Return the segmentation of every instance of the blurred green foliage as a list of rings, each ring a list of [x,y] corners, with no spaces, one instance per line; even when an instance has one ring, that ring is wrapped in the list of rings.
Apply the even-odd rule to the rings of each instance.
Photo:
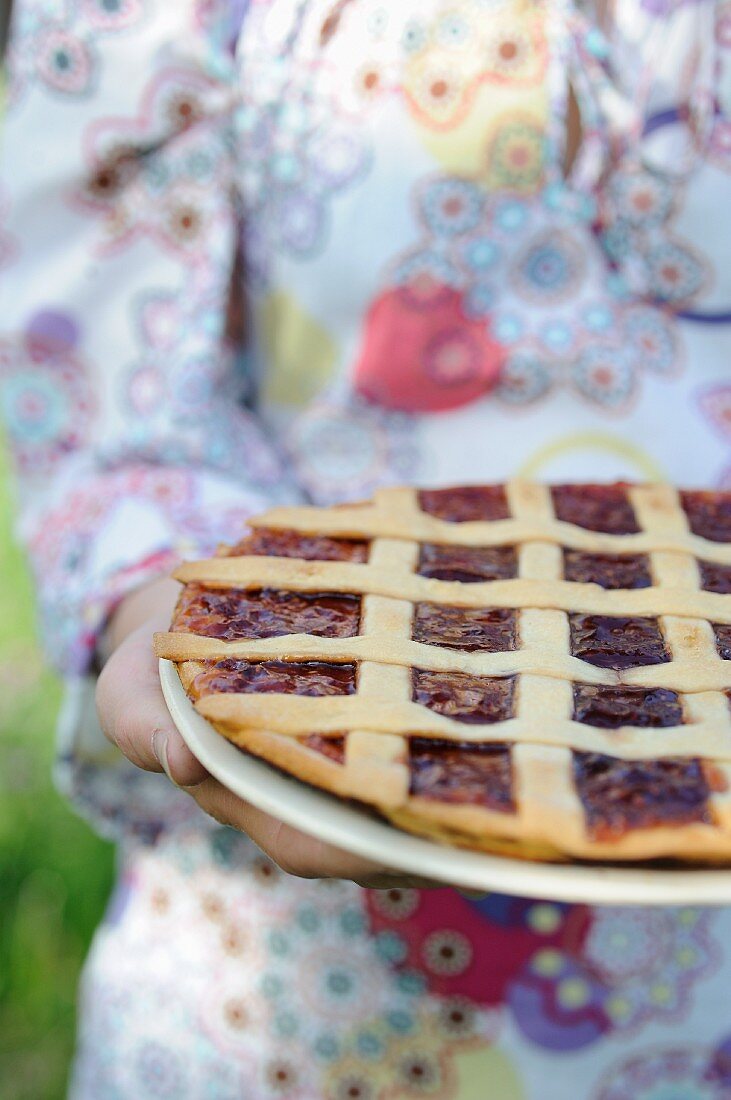
[[[55,718],[60,699],[60,687],[54,676],[44,667],[35,637],[32,585],[21,553],[12,541],[12,517],[4,453],[0,457],[0,1100],[62,1100],[66,1092],[66,1080],[74,1042],[76,989],[80,967],[94,929],[101,917],[111,884],[113,851],[73,814],[53,788],[51,778]]]

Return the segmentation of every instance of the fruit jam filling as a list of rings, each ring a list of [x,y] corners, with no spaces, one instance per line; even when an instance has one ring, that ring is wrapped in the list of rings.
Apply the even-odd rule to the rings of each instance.
[[[503,812],[515,811],[510,748],[503,744],[473,745],[414,738],[410,743],[410,794],[420,797],[450,803],[472,804]]]
[[[289,530],[280,530],[265,528],[256,528],[252,533],[227,551],[229,556],[254,555],[297,558],[316,561],[348,561],[363,563],[368,560],[369,546],[368,541],[330,538],[323,536],[310,536]]]
[[[682,504],[686,514],[690,528],[693,533],[710,541],[719,542],[731,542],[731,493],[725,493],[706,491],[685,491],[680,494]]]
[[[614,840],[633,829],[665,825],[676,825],[707,821],[709,787],[699,760],[675,758],[649,761],[626,761],[601,754],[575,752],[573,756],[574,777],[578,793],[585,810],[589,830],[596,840]]]
[[[564,548],[564,578],[569,581],[583,583],[594,583],[606,589],[634,589],[648,587],[652,584],[648,558],[644,555],[621,555],[593,554]]]
[[[573,687],[574,707],[574,720],[591,726],[608,729],[615,729],[625,726],[661,728],[673,727],[683,723],[683,711],[680,699],[676,692],[661,688],[647,688],[619,686],[603,686],[575,683]]]
[[[465,583],[473,583],[496,580],[511,579],[517,577],[517,552],[515,547],[468,547],[421,544],[418,573],[423,576],[435,579]]]
[[[322,593],[294,593],[268,589],[253,591],[237,589],[209,589],[197,584],[188,584],[184,590],[174,616],[172,629],[224,640],[260,639],[297,633],[305,633],[323,637],[349,638],[358,635],[360,617],[360,597]]]
[[[713,562],[699,561],[699,566],[701,578],[701,585],[704,590],[721,594],[731,593],[731,567]]]
[[[713,624],[713,629],[715,634],[718,653],[723,660],[731,660],[731,625],[725,624]]]
[[[305,662],[264,661],[252,662],[241,659],[225,659],[217,662],[206,662],[206,668],[196,676],[191,686],[191,694],[196,698],[215,693],[273,693],[315,696],[348,695],[356,691],[356,666],[352,664],[338,664],[319,661]]]
[[[657,619],[587,615],[572,613],[569,617],[572,655],[597,667],[619,670],[640,666],[664,663],[670,660]]]
[[[413,639],[418,642],[470,652],[477,651],[496,652],[517,649],[517,613],[510,609],[480,609],[463,608],[424,603],[415,605],[413,625]]]
[[[333,762],[338,764],[343,765],[345,760],[345,744],[343,736],[327,737],[317,734],[310,734],[305,737],[300,739],[303,745],[313,750],[326,757]]]
[[[484,677],[454,672],[449,673],[412,669],[413,700],[447,717],[464,723],[485,724],[507,720],[512,717],[515,686],[515,677]]]
[[[425,512],[435,517],[449,522],[492,521],[504,520],[511,517],[504,485],[474,486],[456,487],[440,490],[423,490],[419,492],[418,499],[420,508]]]
[[[555,485],[551,491],[556,519],[593,531],[621,535],[634,534],[640,530],[626,488],[621,485],[569,485]]]

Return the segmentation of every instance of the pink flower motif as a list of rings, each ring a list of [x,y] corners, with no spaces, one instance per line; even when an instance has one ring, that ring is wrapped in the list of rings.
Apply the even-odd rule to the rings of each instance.
[[[711,139],[711,146],[714,153],[720,158],[727,158],[731,156],[731,123],[727,121],[717,121],[713,128]]]
[[[57,91],[70,94],[82,94],[88,89],[92,73],[93,64],[90,50],[86,43],[63,28],[57,27],[49,30],[35,45],[38,71],[42,80]]]
[[[136,117],[101,118],[86,130],[84,145],[88,166],[86,186],[72,197],[72,202],[103,217],[106,240],[100,250],[107,252],[124,247],[141,237],[151,238],[168,250],[194,264],[203,236],[209,249],[217,248],[219,224],[228,226],[232,216],[227,209],[224,183],[219,177],[222,154],[219,138],[212,129],[199,124],[208,109],[203,103],[216,93],[216,84],[205,74],[181,66],[162,69],[146,87]],[[143,151],[155,146],[169,134],[177,137],[163,164],[158,157],[143,157]]]
[[[698,1046],[676,1047],[669,1048],[657,1048],[644,1051],[617,1065],[612,1065],[599,1083],[596,1100],[657,1100],[661,1097],[687,1098],[691,1100],[723,1100],[729,1096],[724,1080],[714,1078],[710,1051]]]
[[[716,39],[719,46],[726,48],[731,48],[731,7],[722,5],[719,10],[716,25]]]
[[[697,399],[701,412],[720,437],[731,444],[731,386],[723,385],[711,387],[700,392]]]
[[[178,338],[181,321],[180,301],[179,297],[172,294],[159,293],[148,297],[143,303],[140,310],[140,325],[144,341],[148,347],[155,350],[164,351],[172,347]]]
[[[141,416],[152,416],[165,398],[166,388],[165,378],[160,368],[152,364],[144,364],[135,368],[130,374],[126,384],[127,395],[132,411]]]
[[[593,404],[597,404],[607,411],[618,413],[625,411],[635,391],[636,380],[628,359],[627,351],[618,344],[608,340],[602,340],[586,344],[571,368],[570,377],[578,393]]]
[[[91,26],[100,31],[114,31],[128,27],[138,21],[143,13],[143,0],[83,0],[81,7],[84,14]]]
[[[57,460],[80,447],[86,440],[95,408],[95,400],[84,363],[77,350],[80,337],[78,326],[71,316],[52,311],[41,311],[32,317],[20,339],[0,342],[0,393],[6,426],[17,464],[21,470],[35,477],[43,476]]]

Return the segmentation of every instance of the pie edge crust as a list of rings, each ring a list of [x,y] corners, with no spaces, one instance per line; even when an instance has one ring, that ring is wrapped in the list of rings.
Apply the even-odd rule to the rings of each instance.
[[[556,747],[527,743],[531,753],[543,750],[543,761],[534,759],[528,779],[530,810],[528,814],[505,813],[467,804],[457,805],[414,796],[404,789],[404,763],[371,743],[375,735],[384,743],[390,735],[363,733],[359,769],[338,764],[289,735],[249,725],[236,729],[210,711],[206,716],[225,738],[314,787],[369,804],[398,826],[443,842],[543,861],[587,860],[632,861],[662,858],[711,863],[731,860],[731,754],[721,761],[709,760],[722,777],[710,790],[709,803],[716,821],[634,828],[610,842],[593,839],[583,827],[577,828],[575,791],[566,803],[565,774],[548,796],[538,778],[557,766]],[[602,553],[618,548],[651,554],[656,573],[659,564],[663,589],[679,588],[691,611],[670,618],[670,626],[680,644],[670,663],[632,670],[638,675],[620,681],[658,686],[658,668],[684,673],[683,692],[696,692],[696,701],[731,686],[727,665],[719,667],[719,655],[710,652],[709,619],[697,615],[698,582],[693,580],[697,558],[731,564],[731,547],[691,535],[678,501],[678,491],[666,485],[632,485],[628,490],[643,527],[639,535],[610,536],[559,523],[545,508],[549,487],[530,482],[507,482],[514,520],[489,523],[447,524],[419,511],[414,489],[386,490],[376,495],[374,503],[334,509],[280,508],[251,520],[252,526],[277,527],[311,534],[374,538],[385,552],[374,565],[382,570],[404,556],[405,547],[418,545],[413,538],[403,539],[403,523],[417,514],[427,531],[418,538],[455,545],[505,545],[532,525],[528,562],[535,572],[543,572],[551,552],[566,545]],[[187,564],[177,571],[178,580],[261,586],[260,571],[274,565],[272,585],[294,590],[323,590],[324,574],[347,563],[313,562],[282,558],[214,558],[207,562]],[[191,662],[182,662],[180,649],[173,655],[161,640],[172,635],[158,635],[157,654],[176,661],[184,688],[189,687]],[[627,590],[600,590],[607,605],[627,615]],[[366,590],[363,600],[390,605],[413,602]],[[535,609],[528,597],[522,604],[529,612],[563,614],[562,606]],[[369,510],[378,512],[379,533],[366,529]],[[232,563],[236,572],[218,580],[216,565]],[[412,667],[410,662],[391,666],[395,677]],[[729,597],[714,595],[711,604],[729,607]],[[437,591],[444,582],[415,578]],[[513,586],[512,598],[518,595],[516,582],[490,582],[491,589],[503,583]],[[699,633],[704,635],[700,658],[696,651]],[[692,624],[690,641],[679,637]],[[337,519],[334,524],[322,523],[323,514]],[[576,669],[560,670],[574,680]],[[520,754],[525,745],[515,744],[512,752]],[[731,611],[713,617],[731,620]],[[321,652],[308,659],[329,659]],[[385,780],[382,786],[372,784],[375,777]],[[710,723],[721,715],[717,706]],[[729,716],[724,733],[727,737],[731,722]],[[505,606],[521,607],[511,599]],[[359,731],[349,731],[349,741]],[[353,568],[368,571],[368,565]]]

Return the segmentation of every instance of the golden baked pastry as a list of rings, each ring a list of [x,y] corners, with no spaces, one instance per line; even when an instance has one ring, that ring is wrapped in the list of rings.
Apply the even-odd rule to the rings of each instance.
[[[689,861],[731,861],[731,494],[678,490],[666,485],[544,485],[518,480],[505,484],[433,490],[384,489],[370,502],[347,506],[276,508],[252,520],[253,534],[209,560],[183,564],[174,574],[184,585],[170,632],[155,636],[156,654],[177,663],[183,685],[199,712],[235,745],[320,788],[368,804],[403,829],[462,846],[547,860],[631,861],[665,857]]]

